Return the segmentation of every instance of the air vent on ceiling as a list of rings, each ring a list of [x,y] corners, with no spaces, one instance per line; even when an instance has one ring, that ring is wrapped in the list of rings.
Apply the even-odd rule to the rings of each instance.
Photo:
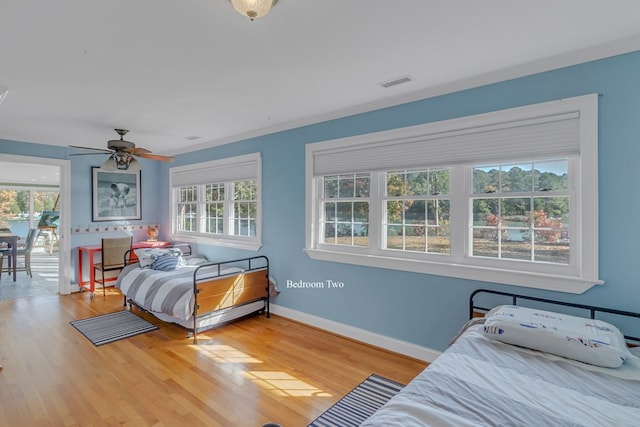
[[[377,84],[385,88],[389,88],[390,87],[395,86],[413,81],[414,79],[412,76],[408,75],[400,77]]]

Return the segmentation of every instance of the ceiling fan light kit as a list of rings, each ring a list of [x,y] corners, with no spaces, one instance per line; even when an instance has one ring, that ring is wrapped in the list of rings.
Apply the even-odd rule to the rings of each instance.
[[[127,153],[120,154],[118,153],[113,153],[105,162],[100,168],[101,170],[108,171],[118,171],[125,170],[131,172],[135,172],[142,169],[140,163],[131,155]]]
[[[229,0],[237,12],[244,16],[247,16],[252,21],[257,18],[263,17],[269,13],[272,8],[278,3],[278,0]]]

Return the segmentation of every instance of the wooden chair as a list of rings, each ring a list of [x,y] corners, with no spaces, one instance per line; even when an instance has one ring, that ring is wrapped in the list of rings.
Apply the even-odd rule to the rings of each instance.
[[[13,261],[11,248],[4,249],[0,250],[0,279],[3,272],[11,272],[12,270],[11,266],[14,262],[17,263],[19,258],[23,257],[24,261],[23,266],[19,266],[16,263],[16,271],[23,271],[27,272],[28,276],[32,278],[31,265],[31,253],[33,249],[37,235],[37,229],[30,229],[27,235],[25,244],[22,246],[18,246],[17,251],[17,259]],[[4,267],[4,256],[8,256],[8,268]]]
[[[102,262],[94,264],[94,270],[95,282],[102,284],[103,292],[103,296],[106,295],[105,288],[105,272],[114,271],[120,271],[126,266],[125,255],[132,247],[132,236],[116,238],[102,238]],[[101,274],[101,280],[98,279],[96,274],[99,270]]]

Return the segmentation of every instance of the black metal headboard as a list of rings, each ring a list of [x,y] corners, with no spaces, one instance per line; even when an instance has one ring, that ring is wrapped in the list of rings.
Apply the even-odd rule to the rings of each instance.
[[[511,298],[511,305],[518,305],[518,300],[525,300],[538,302],[548,304],[575,308],[589,311],[591,319],[596,319],[596,313],[607,313],[615,315],[635,318],[640,319],[640,313],[638,313],[595,306],[565,302],[505,292],[485,289],[476,289],[471,295],[469,299],[469,318],[473,318],[474,312],[478,311],[485,312],[489,311],[492,307],[484,307],[475,303],[475,298],[481,294],[487,294],[503,296]],[[640,343],[640,337],[625,335],[626,339]]]

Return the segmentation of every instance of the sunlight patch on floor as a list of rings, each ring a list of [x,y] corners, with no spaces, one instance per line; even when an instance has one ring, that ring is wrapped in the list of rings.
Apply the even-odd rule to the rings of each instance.
[[[234,376],[236,381],[241,382],[248,381],[252,382],[258,386],[279,396],[290,397],[331,397],[332,395],[320,389],[285,372],[279,371],[256,371],[246,370],[246,366],[250,364],[264,364],[263,361],[233,347],[228,345],[211,343],[210,344],[202,343],[195,345],[189,345],[192,349],[198,352],[200,356],[208,358],[216,362],[221,363],[220,369],[228,372]]]
[[[202,344],[194,346],[199,352],[204,353],[205,356],[217,362],[228,363],[263,363],[262,361],[234,348],[232,346],[216,344]]]
[[[290,397],[331,397],[331,394],[327,393],[322,390],[294,377],[287,373],[279,371],[249,371],[245,372],[246,378],[263,388],[271,391],[281,396]]]

